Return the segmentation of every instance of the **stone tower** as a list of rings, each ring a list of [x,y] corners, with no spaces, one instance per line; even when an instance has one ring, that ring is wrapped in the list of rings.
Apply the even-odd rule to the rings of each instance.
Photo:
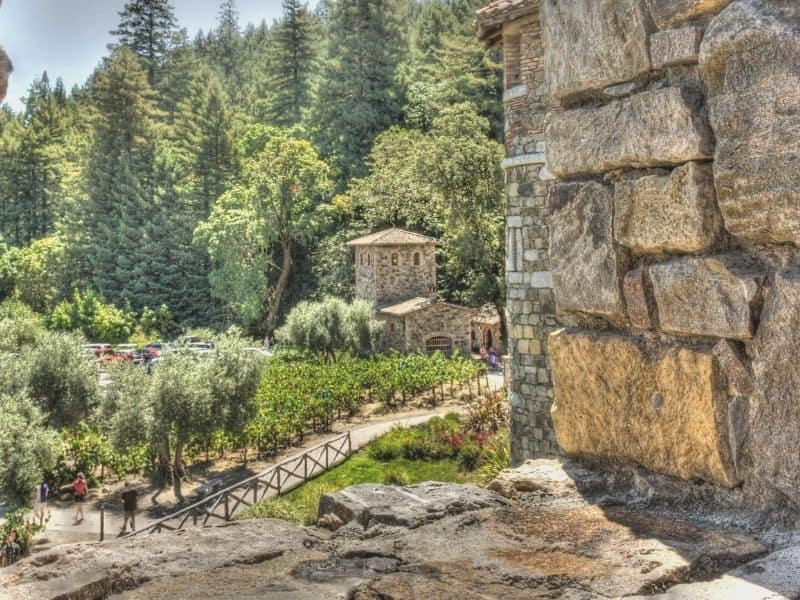
[[[396,228],[392,228],[349,241],[347,245],[355,249],[356,279],[356,296],[378,306],[417,297],[434,297],[436,293],[436,273],[435,250],[439,242],[433,238]]]

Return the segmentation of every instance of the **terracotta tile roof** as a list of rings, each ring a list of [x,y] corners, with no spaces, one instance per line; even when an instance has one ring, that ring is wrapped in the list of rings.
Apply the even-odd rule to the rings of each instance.
[[[501,35],[503,24],[510,22],[538,11],[538,0],[496,0],[476,11],[477,29],[478,37],[482,40],[489,42],[495,41]]]
[[[441,243],[434,238],[397,228],[391,228],[346,242],[348,246],[382,246],[405,245],[438,245]]]
[[[446,302],[437,298],[423,297],[416,297],[394,304],[386,305],[378,308],[378,313],[390,316],[400,317],[437,305],[447,306],[453,308],[474,313],[474,309],[467,307]]]
[[[427,297],[417,297],[395,304],[393,304],[379,308],[378,312],[387,315],[400,317],[417,311],[429,304],[433,304],[436,303],[436,299]]]

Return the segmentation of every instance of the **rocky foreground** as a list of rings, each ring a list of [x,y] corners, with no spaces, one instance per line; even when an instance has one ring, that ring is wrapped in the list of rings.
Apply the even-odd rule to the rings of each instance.
[[[513,471],[507,471],[487,489],[431,482],[403,488],[375,485],[355,486],[322,499],[320,522],[336,530],[303,527],[272,519],[247,521],[111,543],[63,545],[0,572],[0,599],[79,600],[102,598],[152,599],[289,598],[295,599],[348,598],[356,600],[454,598],[465,600],[484,598],[595,598],[643,595],[668,598],[800,598],[800,546],[775,550],[766,537],[708,517],[679,515],[678,510],[621,500],[619,496],[606,495],[608,480],[589,470],[556,461],[532,461]]]

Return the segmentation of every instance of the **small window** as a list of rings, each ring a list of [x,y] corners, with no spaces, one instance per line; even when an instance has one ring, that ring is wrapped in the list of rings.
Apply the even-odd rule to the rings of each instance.
[[[367,264],[368,266],[371,265],[371,254],[369,253],[367,253]]]
[[[392,322],[390,325],[390,330],[391,332],[395,332],[396,330],[396,323]]]
[[[391,262],[392,266],[397,266],[398,264],[398,257],[397,253],[392,253],[391,256]]]
[[[364,264],[364,252],[360,253],[360,263],[362,267]]]
[[[420,264],[420,256],[419,252],[415,252],[413,256],[413,262],[414,266],[419,266]]]

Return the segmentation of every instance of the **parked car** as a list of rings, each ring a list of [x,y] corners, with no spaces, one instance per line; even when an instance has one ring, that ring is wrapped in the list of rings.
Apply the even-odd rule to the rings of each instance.
[[[188,346],[189,350],[195,353],[204,353],[211,352],[214,348],[213,343],[209,342],[191,342]]]
[[[161,342],[156,342],[147,345],[141,352],[141,354],[145,361],[149,361],[161,356],[161,354],[169,348],[168,344]]]
[[[120,344],[115,349],[115,355],[118,360],[133,362],[135,364],[142,364],[144,361],[141,351],[137,350],[135,344]]]
[[[114,351],[110,344],[98,343],[91,343],[83,345],[85,349],[93,353],[95,357],[99,359],[106,358],[110,357],[114,355]]]
[[[243,350],[250,352],[266,357],[270,357],[274,354],[273,350],[267,348],[261,347],[248,347]]]

